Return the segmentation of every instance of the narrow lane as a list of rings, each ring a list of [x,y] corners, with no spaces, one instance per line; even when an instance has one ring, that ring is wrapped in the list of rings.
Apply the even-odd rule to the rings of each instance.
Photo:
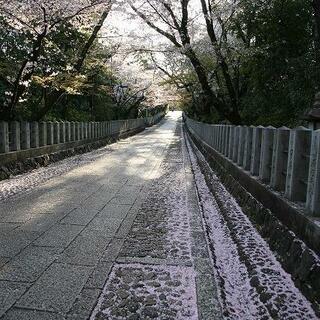
[[[68,159],[45,168],[0,183],[0,315],[5,319],[59,320],[66,319],[89,319],[93,320],[112,319],[272,319],[316,319],[310,305],[283,270],[264,241],[260,237],[215,176],[214,180],[219,195],[212,195],[207,188],[194,152],[182,132],[181,113],[173,112],[161,124],[132,137],[93,152]],[[264,291],[257,289],[256,283],[269,289]],[[254,270],[256,278],[251,277]],[[245,226],[246,233],[240,226]]]

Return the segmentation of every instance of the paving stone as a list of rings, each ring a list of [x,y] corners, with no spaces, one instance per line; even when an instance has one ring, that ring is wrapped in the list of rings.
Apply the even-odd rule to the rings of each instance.
[[[63,264],[54,263],[47,269],[35,283],[22,297],[16,304],[16,306],[24,308],[64,313],[68,312],[87,280],[92,271],[92,267]]]
[[[76,204],[66,202],[62,201],[62,203],[56,203],[49,198],[47,201],[39,203],[39,202],[35,204],[31,202],[30,201],[31,204],[24,210],[30,214],[67,214],[71,211],[76,207]]]
[[[57,224],[47,231],[38,239],[34,242],[35,245],[42,246],[48,246],[67,247],[76,236],[82,231],[83,227],[84,226]]]
[[[79,207],[70,212],[61,222],[67,224],[82,225],[84,226],[88,224],[98,212],[98,210],[92,208],[80,207]]]
[[[218,297],[217,289],[214,283],[215,283],[213,276],[208,274],[204,275],[200,275],[196,276],[197,297],[198,311],[199,320],[215,319],[220,320],[224,319]]]
[[[114,236],[121,224],[122,220],[120,219],[109,219],[105,217],[101,216],[97,216],[88,224],[87,228],[91,230],[104,231],[107,236],[110,237]]]
[[[111,238],[108,238],[105,231],[89,230],[84,230],[72,243],[63,253],[59,259],[59,262],[82,265],[90,265],[94,266],[96,264],[103,254],[111,240]]]
[[[35,281],[58,256],[62,249],[42,247],[29,246],[3,267],[0,271],[0,280],[5,280],[26,282],[30,282]]]
[[[10,262],[10,258],[2,257],[0,257],[0,268],[2,268],[9,260]]]
[[[24,283],[17,283],[5,281],[0,281],[0,318],[23,294],[27,289],[29,285]]]
[[[194,258],[194,262],[195,270],[196,270],[198,274],[205,274],[212,275],[213,273],[213,266],[211,260],[208,258]]]
[[[130,230],[132,226],[136,216],[134,215],[130,215],[123,221],[115,236],[115,237],[119,238],[123,238],[127,236],[130,231]]]
[[[13,257],[26,247],[32,242],[32,238],[34,238],[35,234],[26,233],[21,231],[19,232],[11,232],[8,234],[0,234],[0,256],[5,257]]]
[[[99,296],[101,292],[101,290],[97,289],[83,289],[81,293],[77,298],[71,309],[68,314],[67,319],[70,320],[85,320],[89,319],[90,315],[96,304]]]
[[[113,239],[110,243],[106,250],[101,259],[103,261],[110,262],[114,262],[118,256],[121,249],[123,245],[124,241],[124,239]]]
[[[147,265],[143,266],[138,264],[131,265],[119,264],[114,267],[101,296],[92,318],[97,320],[102,318],[111,319],[134,319],[134,315],[142,315],[141,319],[147,319],[154,318],[163,320],[166,319],[195,319],[196,313],[196,299],[194,278],[192,268]],[[107,315],[104,318],[103,314]]]
[[[47,231],[47,230],[61,219],[61,216],[57,215],[52,215],[39,214],[35,215],[31,215],[31,219],[26,222],[18,228],[18,230],[29,231],[43,232]]]
[[[13,211],[7,215],[0,218],[0,222],[5,223],[24,223],[31,219],[32,218],[32,214],[27,212],[25,209],[22,213]]]
[[[86,284],[86,288],[97,288],[101,289],[103,288],[108,277],[112,267],[112,263],[110,262],[99,262],[96,267],[95,267]]]
[[[112,203],[108,204],[99,212],[98,217],[104,217],[110,219],[124,219],[128,213],[131,207],[131,205],[125,205],[111,204]]]
[[[206,241],[204,232],[194,231],[192,231],[192,254],[194,257],[205,258],[209,258],[209,256],[207,247],[207,243]]]
[[[96,195],[98,196],[93,195],[87,199],[81,202],[81,205],[82,207],[96,210],[100,211],[101,210],[105,207],[105,205],[109,203],[112,198],[114,197],[114,193],[109,193],[111,194],[105,193],[101,194]]]
[[[34,310],[30,310],[14,308],[9,311],[6,314],[3,319],[4,320],[65,320],[65,317],[61,315],[49,312],[40,311]]]
[[[20,225],[21,227],[21,223],[0,223],[0,234],[3,234],[13,230],[19,227]]]
[[[138,195],[134,194],[129,194],[131,195],[116,195],[111,199],[110,203],[114,204],[129,205],[133,205],[136,200]]]

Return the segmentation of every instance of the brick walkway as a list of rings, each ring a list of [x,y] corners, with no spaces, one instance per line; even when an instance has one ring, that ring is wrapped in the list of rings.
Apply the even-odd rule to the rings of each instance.
[[[51,179],[0,204],[0,315],[5,319],[55,320],[66,319],[162,319],[219,319],[221,314],[204,234],[189,160],[181,133],[181,122],[176,120],[180,113],[170,114],[167,121],[138,135],[122,141],[107,148],[88,163],[88,155],[85,163]]]

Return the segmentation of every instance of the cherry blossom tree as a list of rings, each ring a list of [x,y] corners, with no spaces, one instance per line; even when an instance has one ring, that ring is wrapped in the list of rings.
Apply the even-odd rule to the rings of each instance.
[[[89,16],[102,10],[103,12],[100,25],[103,23],[111,6],[111,0],[80,0],[76,2],[64,0],[13,0],[9,2],[1,0],[0,3],[0,14],[5,18],[7,23],[16,29],[28,34],[31,43],[27,43],[30,47],[26,56],[19,67],[12,86],[12,91],[7,102],[6,110],[9,115],[12,115],[17,104],[27,89],[38,63],[44,43],[48,36],[58,28],[62,23],[70,22],[80,25],[89,21]],[[76,69],[80,69],[84,59],[100,27],[94,29],[92,35],[83,50],[76,65]]]

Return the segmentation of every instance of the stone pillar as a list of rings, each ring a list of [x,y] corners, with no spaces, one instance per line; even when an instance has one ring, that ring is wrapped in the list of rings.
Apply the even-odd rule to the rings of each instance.
[[[210,125],[209,132],[209,143],[210,147],[214,148],[213,147],[214,143],[214,126],[212,125]]]
[[[223,154],[224,154],[224,150],[226,142],[225,138],[227,126],[226,125],[222,125],[221,127],[221,131],[220,140],[221,140],[220,147],[220,153]]]
[[[222,125],[218,125],[218,130],[217,145],[217,151],[220,152],[221,152],[222,144],[223,128],[223,126]]]
[[[218,152],[219,148],[220,136],[220,125],[216,125],[215,128],[216,129],[215,136],[215,148]]]
[[[261,150],[260,163],[259,176],[260,180],[266,183],[270,183],[271,173],[272,160],[273,146],[274,136],[276,129],[273,127],[269,126],[269,127],[263,129],[262,135]]]
[[[233,154],[233,146],[234,142],[235,128],[236,128],[235,126],[231,126],[230,128],[229,135],[229,143],[227,156],[231,161]]]
[[[60,122],[60,143],[65,143],[66,141],[66,131],[65,122]]]
[[[56,121],[55,123],[54,121],[54,144],[59,144],[60,142],[60,123]]]
[[[71,122],[70,125],[70,134],[71,138],[70,138],[71,140],[69,141],[75,141],[76,139],[76,124],[75,122]]]
[[[79,122],[75,122],[75,141],[79,141],[80,139],[80,124]]]
[[[53,122],[47,122],[47,144],[49,145],[53,145],[54,143],[54,126]]]
[[[21,130],[20,131],[21,149],[26,150],[26,149],[30,149],[31,146],[30,141],[30,123],[28,122],[21,122],[20,127]]]
[[[86,122],[83,124],[84,128],[84,139],[87,140],[88,138],[88,122]]]
[[[224,139],[225,141],[223,153],[226,157],[228,153],[229,144],[230,132],[231,126],[229,125],[227,125],[225,130],[225,135]]]
[[[10,124],[9,128],[10,130],[10,151],[18,151],[21,149],[20,142],[20,123],[17,121],[11,121]]]
[[[278,191],[285,191],[285,185],[287,172],[288,156],[290,129],[286,127],[281,127],[276,130],[274,139],[273,148],[273,154],[271,172],[270,186],[274,189]]]
[[[71,126],[70,122],[66,121],[68,122],[65,122],[65,138],[66,142],[70,142],[71,140]]]
[[[234,141],[233,146],[233,153],[232,158],[233,162],[237,163],[238,157],[239,142],[240,136],[240,132],[241,126],[237,126],[235,129]]]
[[[7,122],[1,121],[0,122],[0,153],[8,153],[9,151],[9,127]]]
[[[314,216],[320,216],[320,130],[313,131],[312,138],[309,169],[308,178],[307,194],[306,201],[306,210]]]
[[[239,142],[238,152],[237,163],[240,167],[241,166],[243,165],[244,155],[245,143],[246,135],[246,131],[247,127],[246,126],[242,126],[240,127]]]
[[[39,148],[39,123],[37,122],[31,122],[30,126],[31,130],[31,148]]]
[[[39,125],[39,145],[40,147],[48,145],[47,144],[47,123],[45,122],[40,122]]]
[[[286,182],[285,195],[289,200],[294,201],[306,201],[307,185],[308,176],[309,170],[309,160],[311,144],[312,131],[304,127],[298,127],[298,128],[291,130],[289,139],[288,160]]]
[[[81,140],[85,140],[86,136],[84,130],[84,122],[80,122],[80,132],[81,130],[80,134]]]
[[[250,170],[251,175],[255,176],[259,176],[260,163],[261,149],[262,131],[265,128],[261,126],[257,126],[259,127],[254,127],[253,131],[252,150],[252,157],[251,161]]]
[[[248,127],[246,127],[245,134],[245,138],[244,153],[242,165],[245,170],[250,170],[252,155],[252,149],[253,131],[254,127],[252,126]]]
[[[92,122],[88,122],[88,139],[92,139]]]

